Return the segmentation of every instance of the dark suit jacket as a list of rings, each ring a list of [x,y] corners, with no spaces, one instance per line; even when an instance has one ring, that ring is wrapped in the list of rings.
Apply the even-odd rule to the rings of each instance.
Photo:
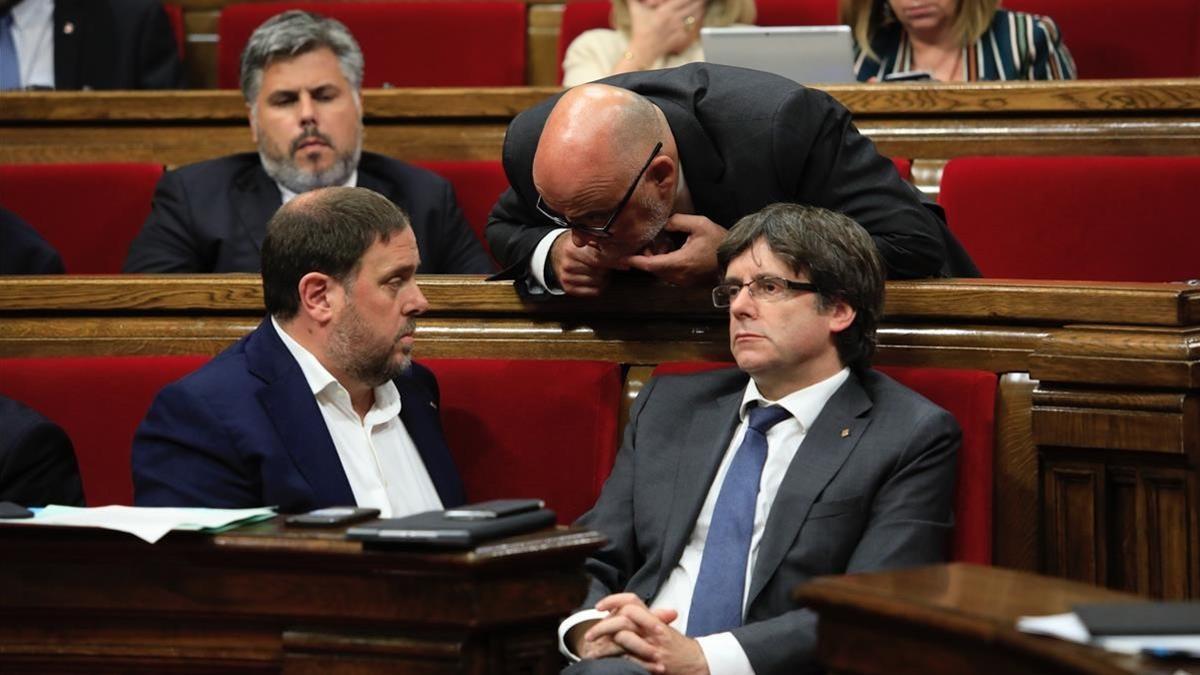
[[[796,609],[790,593],[796,585],[817,576],[883,569],[943,561],[951,528],[959,429],[950,414],[880,373],[870,371],[850,377],[829,400],[807,434],[784,477],[767,520],[751,578],[745,625],[732,631],[758,675],[798,672],[815,667],[812,661],[816,620],[812,611]],[[592,582],[585,608],[612,592],[633,591],[649,604],[677,564],[738,423],[738,411],[749,376],[732,369],[687,376],[668,376],[650,380],[635,402],[616,463],[595,507],[578,522],[607,535],[609,543],[587,563]]]
[[[194,506],[239,508],[278,505],[283,512],[298,512],[326,506],[355,504],[355,500],[334,445],[303,372],[267,319],[254,331],[194,373],[162,389],[134,436],[132,461],[135,503],[140,506]],[[394,380],[403,402],[400,417],[414,442],[443,504],[448,507],[463,503],[463,487],[443,437],[437,407],[437,384],[429,370],[414,365],[411,373]]]
[[[890,279],[938,276],[979,276],[978,271],[946,227],[939,207],[921,198],[917,190],[900,178],[891,162],[877,153],[872,142],[854,129],[849,112],[825,93],[809,89],[784,78],[752,70],[700,63],[670,69],[613,76],[599,81],[631,90],[648,98],[663,111],[679,149],[681,166],[697,212],[728,229],[740,218],[779,201],[824,207],[849,215],[870,233],[885,261]],[[509,126],[503,149],[504,166],[512,188],[503,194],[491,212],[486,232],[491,251],[505,268],[504,277],[521,277],[537,243],[555,226],[535,210],[537,195],[532,179],[532,162],[543,127],[558,95],[518,115]]]
[[[150,215],[131,247],[123,269],[127,272],[188,273],[229,272],[260,272],[261,248],[268,221],[283,202],[278,187],[262,167],[257,153],[242,153],[183,167],[164,174],[156,187]],[[358,167],[357,185],[376,191],[400,206],[409,215],[422,260],[418,273],[491,273],[495,268],[462,215],[452,185],[436,174],[375,153],[363,152]]]
[[[60,427],[27,406],[0,395],[0,474],[0,501],[10,501],[27,506],[43,506],[47,504],[77,505],[82,506],[84,502],[78,466],[71,441]]]
[[[0,207],[0,275],[29,274],[64,274],[63,262],[57,251],[29,225],[13,212]]]
[[[60,90],[91,89],[173,89],[184,86],[184,73],[171,24],[159,0],[54,0],[54,54],[55,88]]]

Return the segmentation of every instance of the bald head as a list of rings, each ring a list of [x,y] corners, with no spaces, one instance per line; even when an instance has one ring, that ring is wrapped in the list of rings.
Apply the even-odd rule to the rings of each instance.
[[[539,140],[533,163],[533,179],[538,190],[548,201],[563,204],[580,199],[602,199],[624,186],[645,160],[645,156],[657,141],[664,142],[663,154],[675,156],[674,140],[662,112],[647,99],[631,91],[603,84],[587,84],[570,89],[560,98],[548,117]]]

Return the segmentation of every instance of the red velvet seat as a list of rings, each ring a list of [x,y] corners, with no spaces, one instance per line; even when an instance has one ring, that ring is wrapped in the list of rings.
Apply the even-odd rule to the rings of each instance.
[[[1004,0],[1003,8],[1049,16],[1054,20],[1076,64],[1079,78],[1200,77],[1200,3],[1195,0],[1142,0],[1132,3],[1107,3],[1100,5],[1094,0]]]
[[[132,505],[133,493],[130,460],[133,435],[158,391],[167,384],[195,370],[208,360],[208,356],[141,356],[135,357],[77,357],[0,359],[0,393],[26,404],[62,427],[73,441],[88,507],[113,504]]]
[[[154,188],[163,171],[162,165],[147,163],[102,163],[98,164],[18,164],[0,165],[0,203],[22,217],[59,252],[68,274],[119,273],[129,247],[149,214]]]
[[[288,9],[302,9],[340,20],[351,31],[363,51],[365,63],[364,87],[499,86],[520,86],[525,83],[526,5],[522,2],[492,1],[463,2],[441,1],[435,2],[284,2],[229,4],[221,12],[218,28],[218,85],[223,88],[239,88],[240,55],[253,30],[270,17]]]
[[[539,497],[557,512],[560,523],[570,523],[593,505],[614,462],[618,441],[618,418],[621,395],[621,370],[617,363],[581,361],[454,359],[420,360],[436,374],[441,392],[441,416],[448,443],[464,481],[468,501],[510,497]]]
[[[172,3],[164,3],[163,8],[167,15],[171,25],[173,34],[175,38],[179,56],[182,61],[185,57],[185,31],[183,15],[183,9],[181,5]]]
[[[500,160],[469,160],[455,161],[424,161],[415,163],[447,179],[454,187],[459,204],[470,226],[484,246],[489,251],[484,234],[489,213],[501,194],[510,186]]]
[[[993,455],[995,419],[995,401],[998,379],[996,374],[988,371],[883,366],[878,369],[950,412],[958,422],[963,432],[963,439],[958,458],[958,480],[955,509],[955,529],[951,543],[951,560],[991,565],[992,557]],[[654,375],[687,373],[733,366],[728,363],[698,362],[661,363],[654,371]]]
[[[768,26],[797,25],[830,25],[839,23],[837,0],[757,0],[757,25]],[[607,0],[568,0],[564,7],[558,42],[558,82],[562,81],[562,64],[567,48],[576,37],[586,30],[611,27],[610,18],[611,3]]]
[[[943,172],[939,201],[946,209],[949,226],[976,262],[985,277],[1006,278],[1160,282],[1200,278],[1200,232],[1197,228],[1193,195],[1200,182],[1200,157],[975,157],[951,159]]]

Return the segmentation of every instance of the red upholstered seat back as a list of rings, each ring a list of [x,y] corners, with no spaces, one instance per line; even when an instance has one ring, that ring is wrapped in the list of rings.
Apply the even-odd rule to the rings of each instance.
[[[460,206],[466,219],[486,250],[489,250],[484,235],[489,213],[501,194],[510,186],[500,160],[464,160],[462,161],[424,161],[415,163],[447,179],[453,186]]]
[[[963,433],[962,443],[958,457],[958,470],[955,512],[955,529],[951,544],[951,560],[989,565],[992,560],[992,545],[993,459],[997,374],[987,371],[883,366],[878,369],[951,413],[959,423]],[[654,370],[654,375],[679,374],[731,367],[730,363],[706,362],[663,363]]]
[[[757,25],[768,26],[799,25],[829,25],[839,23],[837,0],[757,0]],[[562,81],[562,63],[568,46],[580,34],[587,30],[599,28],[610,28],[610,2],[606,0],[569,0],[565,4],[560,27],[558,45],[558,82]]]
[[[80,469],[85,498],[89,507],[113,504],[131,505],[133,494],[130,463],[132,438],[154,397],[163,386],[195,370],[208,360],[208,356],[141,356],[137,357],[77,357],[0,359],[0,393],[26,404],[63,428],[72,440]]]
[[[149,214],[154,188],[163,171],[162,165],[146,163],[100,163],[96,164],[18,164],[0,165],[0,203],[22,217],[61,254],[67,274],[119,273],[131,243]]]
[[[1005,278],[1159,282],[1200,278],[1200,238],[1193,196],[1200,179],[1200,157],[961,157],[949,161],[943,173],[939,200],[946,210],[949,225],[986,277]]]
[[[593,505],[613,464],[617,447],[617,424],[621,394],[621,370],[616,362],[459,359],[432,359],[420,361],[436,374],[441,392],[441,417],[449,446],[463,479],[469,502],[508,497],[539,497],[558,513],[560,523],[570,523]]]
[[[347,26],[361,47],[365,59],[364,87],[495,86],[521,86],[525,81],[526,6],[524,2],[490,1],[442,1],[434,2],[282,2],[230,4],[221,11],[218,28],[218,85],[223,88],[239,88],[240,54],[253,31],[268,18],[288,9],[302,9],[337,19]]]
[[[1048,16],[1054,20],[1076,64],[1079,78],[1096,78],[1200,77],[1200,3],[1195,0],[1140,0],[1136,2],[1099,4],[1094,0],[1004,0],[1003,8]]]
[[[895,166],[901,178],[906,181],[912,181],[912,163],[910,159],[902,158],[891,158],[891,160]]]
[[[185,57],[185,31],[183,15],[183,9],[181,5],[172,3],[164,3],[163,7],[168,17],[176,43],[179,56],[182,61]]]

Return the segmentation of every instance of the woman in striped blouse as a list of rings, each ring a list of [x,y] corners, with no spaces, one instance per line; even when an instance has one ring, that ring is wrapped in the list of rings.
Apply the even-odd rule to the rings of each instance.
[[[999,0],[841,0],[842,19],[853,28],[856,44],[855,70],[858,81],[880,81],[896,75],[921,71],[940,81],[1075,79],[1075,65],[1051,18],[998,9]]]

